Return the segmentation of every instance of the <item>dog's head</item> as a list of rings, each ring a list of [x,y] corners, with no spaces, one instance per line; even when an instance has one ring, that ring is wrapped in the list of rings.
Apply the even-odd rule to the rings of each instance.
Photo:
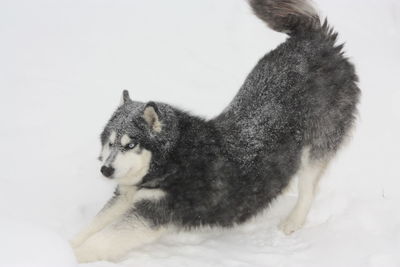
[[[132,101],[129,96],[128,91],[124,90],[122,96],[120,104],[108,122],[101,135],[102,152],[99,158],[102,163],[101,169],[101,173],[106,177],[114,179],[120,184],[133,185],[139,182],[149,171],[153,162],[158,160],[166,155],[173,147],[178,136],[177,119],[173,108],[165,104],[152,102],[144,103]]]

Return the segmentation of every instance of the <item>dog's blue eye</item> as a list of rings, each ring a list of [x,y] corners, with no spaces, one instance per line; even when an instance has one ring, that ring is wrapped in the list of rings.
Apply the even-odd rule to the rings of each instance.
[[[132,149],[137,145],[134,143],[128,143],[130,144],[126,145],[126,149]]]
[[[109,145],[110,147],[113,146],[113,143],[110,142]]]

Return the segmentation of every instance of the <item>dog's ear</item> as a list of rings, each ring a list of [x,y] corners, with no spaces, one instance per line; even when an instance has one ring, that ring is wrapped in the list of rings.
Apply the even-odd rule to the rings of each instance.
[[[152,102],[148,102],[145,107],[144,109],[143,116],[144,119],[151,130],[158,133],[161,132],[162,128],[162,125],[160,119],[160,113],[156,103]]]
[[[130,98],[128,90],[123,90],[120,102],[120,105],[118,106],[122,106],[122,105],[132,101]]]

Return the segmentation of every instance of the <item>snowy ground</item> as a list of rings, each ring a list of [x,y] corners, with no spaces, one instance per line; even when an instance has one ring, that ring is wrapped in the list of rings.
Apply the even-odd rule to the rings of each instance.
[[[67,240],[94,215],[113,191],[113,184],[100,177],[96,158],[100,148],[98,134],[119,100],[121,88],[129,88],[134,99],[142,100],[161,100],[208,117],[216,115],[231,99],[258,58],[284,40],[286,36],[270,31],[252,15],[244,0],[206,0],[196,1],[174,0],[133,1],[89,0],[36,0],[0,0],[0,163],[0,266],[77,266]],[[295,202],[294,192],[287,194],[276,201],[268,212],[245,225],[228,231],[205,230],[201,233],[183,233],[167,236],[158,242],[134,251],[129,259],[117,265],[105,262],[89,264],[88,266],[316,266],[386,267],[400,266],[400,175],[398,171],[400,144],[400,92],[398,80],[400,73],[400,2],[396,0],[316,0],[322,14],[329,15],[330,21],[340,33],[349,55],[358,68],[363,94],[358,127],[351,142],[340,154],[323,180],[318,197],[304,229],[290,236],[284,236],[275,226]]]

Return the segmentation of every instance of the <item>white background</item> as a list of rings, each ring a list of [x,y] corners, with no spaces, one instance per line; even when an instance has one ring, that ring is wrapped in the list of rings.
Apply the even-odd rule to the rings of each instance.
[[[161,0],[143,1],[79,0],[38,1],[0,0],[0,260],[0,266],[75,266],[76,262],[67,241],[76,231],[90,220],[110,195],[114,185],[100,176],[97,158],[100,149],[99,133],[118,103],[122,89],[129,89],[133,98],[139,101],[163,101],[208,118],[216,115],[227,105],[259,58],[285,40],[285,35],[271,31],[253,15],[244,0]],[[362,94],[359,121],[353,138],[347,147],[341,151],[321,183],[320,191],[305,228],[290,236],[285,236],[275,227],[295,202],[295,191],[278,199],[267,213],[243,226],[227,231],[208,231],[167,236],[156,243],[136,250],[121,266],[352,266],[400,266],[400,175],[398,171],[400,145],[400,90],[398,81],[400,77],[400,2],[396,0],[317,0],[319,9],[340,34],[340,42],[346,42],[346,53],[358,69]],[[103,261],[88,266],[115,266]]]

